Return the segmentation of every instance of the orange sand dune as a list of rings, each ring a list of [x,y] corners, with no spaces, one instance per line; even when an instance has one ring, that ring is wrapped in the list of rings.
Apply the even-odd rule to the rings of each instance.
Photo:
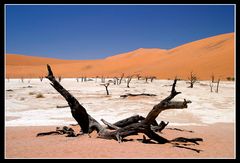
[[[191,71],[197,75],[200,80],[208,80],[213,73],[216,78],[226,79],[226,77],[234,77],[234,51],[235,47],[234,40],[234,33],[228,33],[215,36],[185,44],[172,49],[166,50],[156,48],[148,49],[141,48],[130,52],[116,55],[99,60],[63,60],[57,59],[36,57],[13,54],[6,54],[6,76],[11,78],[28,77],[37,77],[46,75],[46,65],[47,63],[51,65],[56,76],[60,75],[64,77],[72,77],[89,76],[87,77],[104,76],[109,77],[120,76],[123,72],[127,75],[138,74],[145,76],[153,75],[161,79],[173,78],[176,76],[183,79],[187,79]]]

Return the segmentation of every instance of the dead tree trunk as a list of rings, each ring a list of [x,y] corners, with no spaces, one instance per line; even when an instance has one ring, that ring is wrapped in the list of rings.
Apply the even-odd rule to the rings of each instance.
[[[127,93],[129,94],[121,95],[119,96],[125,98],[131,96],[134,96],[132,97],[137,96],[158,96],[154,94],[143,93],[139,94],[135,94]]]
[[[215,77],[213,73],[211,77],[212,83],[216,82],[215,81],[214,78],[215,80]]]
[[[141,77],[140,74],[137,74],[137,80],[140,80]]]
[[[105,77],[102,76],[101,78],[101,82],[104,83],[105,83]]]
[[[178,138],[171,140],[164,138],[156,133],[155,134],[156,129],[153,129],[152,125],[156,125],[156,119],[161,112],[168,109],[180,109],[187,108],[187,104],[191,102],[184,99],[184,101],[171,101],[175,96],[181,93],[175,90],[177,79],[175,79],[172,87],[171,94],[166,98],[156,105],[153,108],[148,114],[146,118],[139,116],[134,116],[117,122],[113,124],[107,122],[102,120],[108,126],[116,130],[110,131],[105,128],[101,125],[92,117],[87,113],[85,109],[67,90],[63,88],[60,84],[55,78],[49,65],[47,65],[48,69],[48,76],[45,76],[52,82],[51,85],[65,98],[69,105],[73,116],[80,126],[84,134],[85,133],[90,133],[96,129],[99,138],[110,139],[114,139],[120,142],[126,137],[130,135],[135,135],[139,133],[143,133],[149,137],[150,139],[154,140],[159,143],[164,144],[162,143],[183,142],[187,142],[191,141],[192,142],[200,141],[203,139],[195,138],[197,139]],[[160,122],[158,130],[160,127],[161,131],[167,124],[163,122]],[[74,133],[70,135],[75,135]],[[52,132],[55,133],[57,132]]]
[[[129,76],[127,80],[127,88],[130,88],[129,85],[132,79],[133,75],[131,76]]]
[[[175,89],[176,84],[177,80],[178,79],[175,79],[172,88],[171,93],[168,97],[163,100],[158,104],[153,107],[153,108],[148,114],[145,120],[144,119],[145,123],[150,124],[154,121],[161,112],[168,109],[180,109],[187,108],[187,103],[191,103],[191,101],[184,100],[183,102],[175,101],[171,101],[175,96],[181,93],[182,92],[177,92]]]
[[[60,83],[62,79],[62,77],[60,76],[58,76],[58,82]]]
[[[121,142],[124,137],[135,134],[142,133],[146,134],[149,138],[154,140],[161,144],[163,143],[167,143],[171,142],[171,141],[164,138],[157,134],[151,129],[151,125],[155,120],[160,113],[165,110],[170,109],[180,109],[187,108],[187,104],[191,102],[192,101],[186,101],[185,98],[183,102],[176,101],[174,102],[171,101],[176,95],[182,93],[180,92],[176,92],[175,87],[177,79],[175,79],[174,82],[171,93],[168,97],[163,100],[158,104],[154,106],[145,119],[140,122],[134,123],[131,124],[112,132],[108,133],[106,134],[108,135],[101,135],[101,137],[106,137],[116,139],[120,142]]]
[[[153,82],[154,78],[155,79],[157,78],[154,76],[149,77],[151,78],[151,82]]]
[[[217,84],[216,93],[218,93],[219,83],[220,83],[220,79],[218,79]]]
[[[114,85],[117,84],[118,85],[119,81],[118,83],[119,79],[120,78],[114,77]]]
[[[210,90],[212,93],[213,83],[213,82],[210,82],[209,86],[210,84]]]
[[[145,83],[149,83],[147,82],[149,78],[149,77],[146,76],[145,81]]]
[[[189,88],[193,88],[194,83],[198,80],[197,79],[196,75],[191,72],[190,77],[191,78],[188,78],[190,82],[190,84]]]
[[[44,77],[42,76],[39,77],[39,78],[41,82],[42,82],[42,81]]]
[[[73,118],[77,121],[81,128],[83,133],[88,133],[89,127],[89,122],[88,115],[84,107],[81,105],[79,103],[67,90],[60,85],[60,84],[55,78],[52,71],[50,66],[48,65],[47,64],[48,72],[48,76],[45,77],[48,79],[53,83],[49,83],[66,99],[70,107]]]
[[[120,85],[123,78],[124,77],[124,73],[123,72],[119,81],[119,85]]]
[[[105,87],[107,95],[109,95],[108,87],[110,84],[111,83],[107,83],[103,84],[100,85],[106,86]]]

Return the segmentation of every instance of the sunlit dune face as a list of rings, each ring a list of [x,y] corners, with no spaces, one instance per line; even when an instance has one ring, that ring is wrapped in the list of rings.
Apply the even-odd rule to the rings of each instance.
[[[118,76],[120,77],[123,72],[127,75],[138,74],[145,76],[156,76],[157,78],[164,79],[173,78],[177,76],[183,79],[188,79],[190,72],[194,72],[200,80],[210,80],[212,73],[218,78],[224,79],[234,76],[234,33],[228,33],[188,43],[172,49],[167,50],[154,48],[148,49],[141,48],[127,53],[120,54],[99,60],[63,60],[57,59],[36,57],[13,54],[6,54],[6,76],[11,78],[24,77],[37,77],[46,75],[46,64],[50,64],[56,74],[65,77],[70,77],[87,76],[89,77],[102,76],[111,77]]]

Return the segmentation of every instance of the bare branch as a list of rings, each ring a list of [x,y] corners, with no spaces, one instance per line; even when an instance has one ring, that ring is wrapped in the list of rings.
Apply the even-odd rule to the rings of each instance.
[[[175,102],[170,102],[176,95],[182,93],[175,90],[176,83],[177,81],[176,77],[175,79],[172,88],[171,93],[168,97],[163,100],[158,104],[153,107],[153,108],[148,114],[144,122],[150,125],[157,117],[163,110],[170,109],[180,109],[187,108],[187,104],[192,102],[191,101],[184,100],[183,102],[179,102],[173,101]]]

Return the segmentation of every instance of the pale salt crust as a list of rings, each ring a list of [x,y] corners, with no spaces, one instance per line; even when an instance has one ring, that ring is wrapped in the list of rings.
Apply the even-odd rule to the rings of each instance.
[[[110,84],[109,88],[110,96],[106,95],[105,87],[100,85],[101,81],[92,78],[92,81],[82,82],[72,78],[64,78],[61,83],[69,92],[77,98],[82,105],[86,108],[87,112],[100,122],[101,117],[102,118],[110,122],[115,122],[133,115],[140,114],[138,115],[146,116],[153,106],[169,95],[171,90],[172,80],[155,80],[152,82],[145,83],[145,80],[141,80],[133,79],[130,84],[130,88],[127,88],[125,80],[119,85]],[[42,83],[39,79],[25,79],[23,84],[20,79],[10,79],[10,81],[5,80],[5,87],[6,91],[5,96],[5,126],[50,126],[76,124],[76,121],[72,118],[71,113],[69,108],[56,108],[57,105],[63,106],[68,104],[67,103],[64,98],[49,84],[50,82],[45,78]],[[181,125],[206,125],[220,122],[229,123],[235,123],[235,82],[229,81],[220,81],[219,90],[218,94],[215,92],[216,88],[216,84],[214,82],[213,92],[210,92],[209,81],[200,81],[194,85],[194,88],[186,88],[190,85],[183,81],[178,81],[177,83],[176,90],[183,93],[178,95],[172,100],[181,101],[185,99],[193,101],[192,102],[187,109],[180,110],[174,109],[164,111],[158,116],[157,121],[168,121],[170,125],[176,126]],[[127,93],[148,93],[155,94],[158,96],[148,97],[137,97],[123,98],[119,96]],[[38,93],[42,94],[45,98],[35,98]]]

